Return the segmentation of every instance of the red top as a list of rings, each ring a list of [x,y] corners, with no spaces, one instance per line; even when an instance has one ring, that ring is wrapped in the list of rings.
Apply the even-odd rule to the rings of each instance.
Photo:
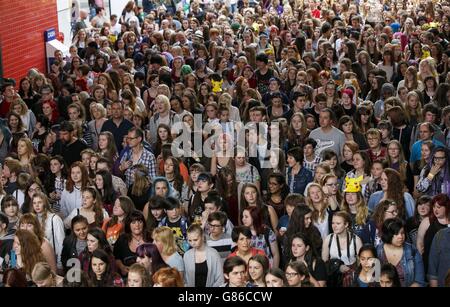
[[[257,254],[266,256],[265,252],[263,250],[252,247],[250,250],[252,255],[253,256],[257,255]],[[230,258],[234,256],[237,256],[237,248],[233,253],[229,254],[227,258]]]

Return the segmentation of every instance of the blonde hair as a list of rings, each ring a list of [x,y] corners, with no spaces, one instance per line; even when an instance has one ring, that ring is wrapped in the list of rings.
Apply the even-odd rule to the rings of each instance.
[[[39,281],[43,281],[51,277],[55,279],[56,275],[51,269],[50,265],[46,262],[39,262],[37,263],[36,263],[32,271],[31,275],[32,279],[34,282]]]
[[[177,249],[174,235],[172,229],[166,226],[156,228],[153,232],[153,238],[156,242],[157,239],[163,243],[163,247],[162,254],[167,255],[171,255],[177,251]]]
[[[93,114],[93,110],[96,109],[100,112],[102,117],[106,117],[106,109],[102,104],[93,102],[90,106],[90,109],[91,117],[94,118]]]
[[[14,107],[17,105],[20,105],[21,107],[21,112],[18,114],[21,116],[23,116],[27,114],[28,110],[28,108],[25,102],[19,97],[19,98],[14,99],[10,106],[10,111],[14,111]]]
[[[363,195],[362,196],[361,192],[357,192],[358,201],[355,206],[357,211],[355,219],[355,225],[365,225],[367,220],[367,218],[369,215],[368,206],[366,206]],[[344,195],[341,205],[341,210],[345,211],[351,215],[351,211],[349,206],[346,201],[345,196],[347,192],[345,192]]]
[[[155,103],[158,102],[162,103],[165,107],[166,110],[170,110],[171,107],[169,97],[165,95],[158,95],[155,99]]]
[[[307,190],[306,203],[310,208],[313,212],[312,213],[312,220],[315,221],[321,221],[324,219],[325,215],[328,205],[324,198],[324,194],[320,185],[320,184],[316,183],[312,183],[308,186]],[[317,210],[314,206],[314,205],[310,196],[310,189],[314,187],[318,188],[320,192],[322,195],[321,206],[319,210]]]

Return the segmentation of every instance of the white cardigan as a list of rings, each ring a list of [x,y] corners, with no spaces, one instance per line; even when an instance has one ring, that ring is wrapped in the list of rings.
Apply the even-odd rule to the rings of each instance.
[[[80,190],[75,187],[74,186],[74,191],[70,192],[65,189],[64,190],[61,194],[60,204],[61,206],[60,212],[64,220],[74,209],[79,208],[81,207],[82,201],[82,194]]]

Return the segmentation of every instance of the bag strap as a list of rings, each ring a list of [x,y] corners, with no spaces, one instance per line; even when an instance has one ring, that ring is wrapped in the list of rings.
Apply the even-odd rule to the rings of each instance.
[[[270,233],[270,229],[267,227],[265,227],[264,232],[264,236],[266,244],[267,245],[270,252],[270,256],[274,255],[273,254],[271,248],[269,237]]]
[[[55,216],[54,214],[51,219],[52,236],[53,242],[53,247],[55,255],[56,255],[56,245],[55,238],[54,227],[53,220]]]

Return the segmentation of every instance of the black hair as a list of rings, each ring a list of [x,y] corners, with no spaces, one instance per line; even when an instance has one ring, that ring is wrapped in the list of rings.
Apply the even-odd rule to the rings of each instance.
[[[382,265],[380,272],[380,276],[383,275],[387,275],[390,280],[392,280],[393,284],[393,287],[401,287],[401,283],[399,277],[396,267],[390,263],[386,263]]]
[[[72,132],[74,131],[74,127],[72,123],[68,121],[63,121],[60,125],[60,131],[68,132]]]
[[[403,221],[399,218],[391,218],[393,219],[388,219],[384,221],[382,228],[382,233],[381,237],[382,241],[386,244],[391,244],[393,237],[399,233],[401,229],[405,226]]]
[[[304,155],[303,148],[299,147],[295,147],[293,148],[292,148],[287,151],[287,155],[291,156],[298,162],[302,165],[304,159]]]
[[[179,200],[173,197],[168,197],[166,200],[166,210],[171,210],[176,209],[181,207]]]
[[[252,233],[250,228],[246,226],[238,226],[233,228],[231,236],[233,242],[237,243],[240,234],[242,234],[246,237],[250,239],[252,237]]]
[[[0,212],[0,224],[4,224],[8,225],[9,224],[9,220],[7,216],[2,212]]]
[[[317,145],[317,141],[314,139],[310,138],[306,138],[304,141],[304,147],[309,144],[310,145],[312,145],[313,149],[315,149]]]

